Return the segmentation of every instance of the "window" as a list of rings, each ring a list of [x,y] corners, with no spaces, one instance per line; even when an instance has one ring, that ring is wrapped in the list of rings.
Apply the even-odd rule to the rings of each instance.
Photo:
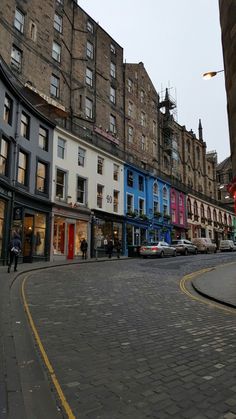
[[[112,54],[116,54],[116,49],[115,45],[111,43],[110,46],[110,50]]]
[[[84,205],[86,204],[86,179],[79,177],[77,179],[77,202]]]
[[[133,210],[133,195],[127,194],[127,212],[132,212]]]
[[[65,172],[59,169],[57,169],[56,172],[56,198],[65,199],[65,190],[66,174]]]
[[[87,40],[86,50],[86,54],[87,58],[92,59],[93,59],[94,53],[94,49],[93,44],[88,41]]]
[[[176,221],[176,209],[174,208],[172,208],[171,213],[171,218],[172,222],[176,223],[177,219]]]
[[[158,201],[154,200],[156,201],[153,201],[153,210],[154,215],[155,217],[156,213],[159,213],[159,205]]]
[[[22,64],[22,51],[15,46],[13,44],[11,54],[11,63],[12,67],[13,67],[19,71],[21,70]]]
[[[112,115],[110,115],[110,124],[109,129],[111,133],[116,134],[116,117]]]
[[[175,192],[172,192],[171,195],[171,203],[174,204],[175,204],[176,200]]]
[[[187,210],[188,216],[191,216],[192,214],[192,208],[191,201],[188,197],[187,204]]]
[[[66,141],[64,139],[58,138],[57,151],[57,157],[62,158],[60,159],[64,159],[65,157],[65,153]]]
[[[28,179],[27,179],[28,161],[28,156],[25,152],[21,151],[19,151],[18,160],[18,169],[17,178],[17,182],[23,185],[27,185]]]
[[[144,191],[144,180],[143,176],[140,176],[139,174],[138,181],[139,187],[139,191]]]
[[[142,104],[144,101],[145,93],[142,89],[140,92],[140,100]]]
[[[40,126],[39,129],[39,147],[43,150],[48,151],[48,130]]]
[[[154,182],[153,187],[153,193],[154,195],[158,195],[158,186],[157,182]]]
[[[91,21],[87,21],[87,31],[93,34],[94,32],[94,26],[92,22]]]
[[[90,101],[90,99],[86,97],[85,104],[85,111],[86,117],[90,118],[91,120],[93,117],[93,103],[91,99]]]
[[[179,220],[180,224],[184,224],[184,216],[182,211],[180,211],[179,216]]]
[[[64,4],[64,0],[56,0],[56,3],[59,5],[63,6]]]
[[[30,39],[34,41],[34,42],[36,41],[37,33],[37,28],[36,24],[32,21],[30,21],[29,28],[29,33]]]
[[[78,165],[84,167],[85,165],[85,158],[86,150],[82,149],[84,148],[78,147]]]
[[[128,127],[128,142],[131,143],[133,142],[133,127],[129,126]]]
[[[46,164],[39,161],[38,161],[37,165],[36,182],[36,190],[40,192],[45,193],[47,192],[46,184],[47,166]]]
[[[9,143],[3,137],[0,141],[0,174],[6,176],[7,176],[8,164],[9,147]]]
[[[131,93],[133,89],[133,82],[129,77],[127,81],[127,86],[128,92],[130,92]]]
[[[60,79],[56,76],[53,74],[51,76],[50,93],[53,96],[57,98],[59,97],[60,89]]]
[[[163,199],[167,199],[168,195],[167,192],[167,188],[165,187],[163,187]]]
[[[141,116],[140,120],[141,126],[145,127],[146,125],[146,120],[145,122],[146,117],[145,119],[145,113],[143,112],[141,112]]]
[[[111,77],[116,78],[116,66],[112,61],[110,64],[110,73]]]
[[[98,156],[97,161],[97,173],[102,175],[103,173],[104,164],[104,160],[103,158]]]
[[[139,199],[139,215],[143,215],[144,213],[144,200],[140,198]]]
[[[14,26],[19,32],[23,33],[24,27],[24,15],[20,10],[16,8],[15,13]]]
[[[54,28],[60,33],[62,33],[62,17],[56,13],[54,15]]]
[[[110,87],[110,100],[114,105],[116,102],[116,91],[111,85]]]
[[[207,216],[208,220],[211,220],[211,210],[209,206],[207,208]]]
[[[199,147],[196,148],[197,160],[200,160],[200,151]]]
[[[29,116],[22,112],[21,117],[21,125],[20,132],[21,136],[29,140],[30,132],[30,120]]]
[[[113,193],[113,211],[117,213],[118,212],[119,202],[119,191],[114,190]]]
[[[183,205],[183,197],[180,193],[179,198],[179,206],[182,207]]]
[[[53,41],[52,54],[53,59],[54,59],[58,62],[62,61],[61,60],[61,47],[57,42]]]
[[[167,204],[163,204],[163,212],[164,218],[167,214],[168,216],[168,209]]]
[[[86,68],[86,84],[92,87],[93,85],[93,74],[92,70],[91,70],[88,68]]]
[[[98,184],[97,187],[97,206],[98,208],[102,208],[103,204],[103,191],[104,187],[103,186]]]
[[[146,139],[145,135],[142,135],[141,138],[141,150],[145,151],[146,149]]]
[[[129,170],[127,172],[127,184],[129,187],[133,187],[133,172]]]
[[[119,165],[115,164],[113,166],[113,180],[118,181],[119,179]]]
[[[11,98],[6,94],[5,97],[4,104],[4,108],[3,119],[7,124],[12,125],[12,118],[13,106],[13,102]]]
[[[132,102],[129,101],[128,104],[128,116],[132,117],[133,110],[133,106]]]

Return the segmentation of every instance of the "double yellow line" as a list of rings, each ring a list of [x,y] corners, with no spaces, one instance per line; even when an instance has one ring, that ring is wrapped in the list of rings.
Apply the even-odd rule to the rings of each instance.
[[[236,309],[221,305],[220,303],[215,303],[206,299],[201,298],[196,295],[191,294],[191,293],[187,287],[187,283],[196,277],[213,270],[215,268],[206,268],[186,275],[180,280],[180,284],[179,285],[182,292],[192,299],[198,301],[207,305],[218,309],[235,315],[236,313]]]
[[[28,277],[27,275],[23,280],[21,289],[24,306],[30,325],[34,335],[36,341],[39,348],[45,364],[49,373],[51,378],[62,405],[68,417],[68,419],[75,419],[75,417],[65,397],[52,366],[47,355],[40,338],[35,325],[29,309],[25,294],[25,284]]]

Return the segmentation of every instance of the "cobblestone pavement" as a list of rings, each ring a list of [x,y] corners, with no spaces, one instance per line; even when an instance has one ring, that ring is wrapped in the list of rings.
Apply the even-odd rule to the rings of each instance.
[[[225,255],[198,255],[193,256],[162,259],[145,260],[137,259],[62,267],[35,273],[26,281],[26,296],[32,316],[49,359],[52,364],[65,396],[76,418],[113,419],[173,418],[178,419],[232,419],[236,418],[236,316],[190,299],[180,291],[179,280],[186,273],[233,259]]]

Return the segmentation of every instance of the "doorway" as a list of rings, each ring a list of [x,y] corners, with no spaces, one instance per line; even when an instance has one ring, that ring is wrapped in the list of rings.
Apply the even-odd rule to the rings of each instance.
[[[74,238],[75,228],[75,224],[69,224],[68,227],[68,252],[67,259],[73,259],[74,257]]]
[[[25,214],[24,223],[23,245],[22,247],[23,253],[23,262],[32,262],[33,248],[33,241],[34,221],[34,216],[29,214]]]

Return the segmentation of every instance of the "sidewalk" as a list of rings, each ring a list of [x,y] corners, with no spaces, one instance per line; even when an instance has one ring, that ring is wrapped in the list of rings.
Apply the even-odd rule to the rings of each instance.
[[[202,295],[215,301],[226,305],[232,307],[236,308],[236,262],[231,263],[220,266],[216,266],[213,270],[203,274],[196,278],[192,280],[192,284],[195,290]]]

